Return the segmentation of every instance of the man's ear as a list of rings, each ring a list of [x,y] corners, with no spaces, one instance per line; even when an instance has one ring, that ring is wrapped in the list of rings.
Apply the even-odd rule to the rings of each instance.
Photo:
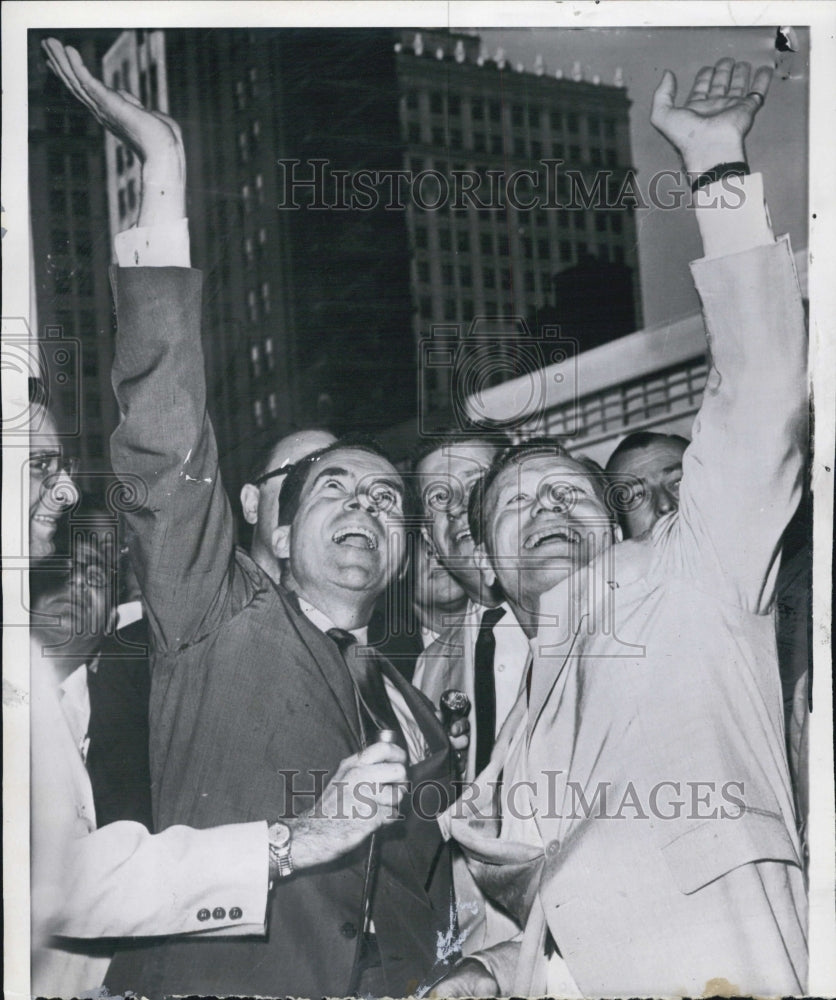
[[[257,524],[257,519],[259,496],[259,488],[249,482],[242,486],[240,493],[240,501],[244,519],[250,524]]]
[[[421,537],[426,545],[431,556],[437,557],[437,552],[430,529],[425,525],[420,528]]]
[[[492,587],[498,583],[497,577],[484,544],[480,544],[474,548],[474,559],[476,563],[483,575],[485,583],[488,587]]]
[[[281,559],[290,559],[290,551],[291,525],[279,525],[273,532],[271,537],[273,553],[276,558]]]

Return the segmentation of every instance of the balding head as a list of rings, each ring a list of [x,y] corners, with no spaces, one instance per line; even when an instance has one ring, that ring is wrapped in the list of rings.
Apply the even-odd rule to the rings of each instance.
[[[320,429],[308,429],[296,431],[282,438],[258,457],[251,470],[251,479],[241,489],[240,498],[244,519],[254,527],[250,551],[251,556],[274,580],[279,581],[279,566],[273,553],[272,536],[279,519],[279,495],[286,476],[294,464],[311,454],[333,443],[337,439],[329,431]]]

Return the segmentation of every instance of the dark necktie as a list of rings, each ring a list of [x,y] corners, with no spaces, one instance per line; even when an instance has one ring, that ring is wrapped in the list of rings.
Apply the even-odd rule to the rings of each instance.
[[[372,647],[358,647],[356,639],[350,632],[334,627],[326,632],[337,646],[349,670],[358,698],[358,708],[366,744],[376,743],[378,731],[385,728],[399,734],[398,744],[405,748],[405,740],[385,688],[378,656]]]
[[[475,645],[474,672],[475,715],[476,721],[476,774],[480,773],[488,764],[494,746],[496,725],[496,700],[494,666],[495,648],[496,644],[493,628],[506,612],[502,606],[485,610],[482,616]]]

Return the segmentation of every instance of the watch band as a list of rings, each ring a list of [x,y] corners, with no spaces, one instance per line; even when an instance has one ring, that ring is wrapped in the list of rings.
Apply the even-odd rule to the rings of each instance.
[[[268,840],[270,860],[280,878],[286,878],[293,874],[294,869],[291,854],[291,842],[290,829],[284,824],[280,824],[287,832],[287,838],[283,844],[277,844],[268,835]]]

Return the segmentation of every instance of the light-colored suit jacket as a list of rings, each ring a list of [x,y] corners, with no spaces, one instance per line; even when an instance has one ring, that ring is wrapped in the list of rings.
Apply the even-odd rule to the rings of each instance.
[[[548,928],[583,995],[696,995],[730,987],[740,995],[803,993],[806,979],[806,899],[786,756],[772,605],[781,535],[799,500],[807,429],[806,344],[802,306],[789,243],[778,243],[691,266],[703,304],[713,364],[690,446],[684,456],[679,512],[659,520],[649,536],[616,545],[592,565],[591,571],[543,596],[541,614],[561,616],[559,625],[539,629],[526,727],[527,774],[543,849],[542,874],[533,869],[537,892],[530,894],[527,933],[516,969],[497,964],[501,994],[533,995],[543,991],[543,942]]]
[[[111,945],[94,940],[103,937],[222,933],[251,935],[264,933],[268,885],[267,823],[241,823],[205,830],[174,827],[154,836],[140,823],[121,821],[96,829],[92,787],[76,740],[62,707],[52,661],[44,660],[33,642],[31,702],[32,932],[32,994],[69,997],[101,986],[110,959]],[[66,939],[85,939],[68,946]]]

